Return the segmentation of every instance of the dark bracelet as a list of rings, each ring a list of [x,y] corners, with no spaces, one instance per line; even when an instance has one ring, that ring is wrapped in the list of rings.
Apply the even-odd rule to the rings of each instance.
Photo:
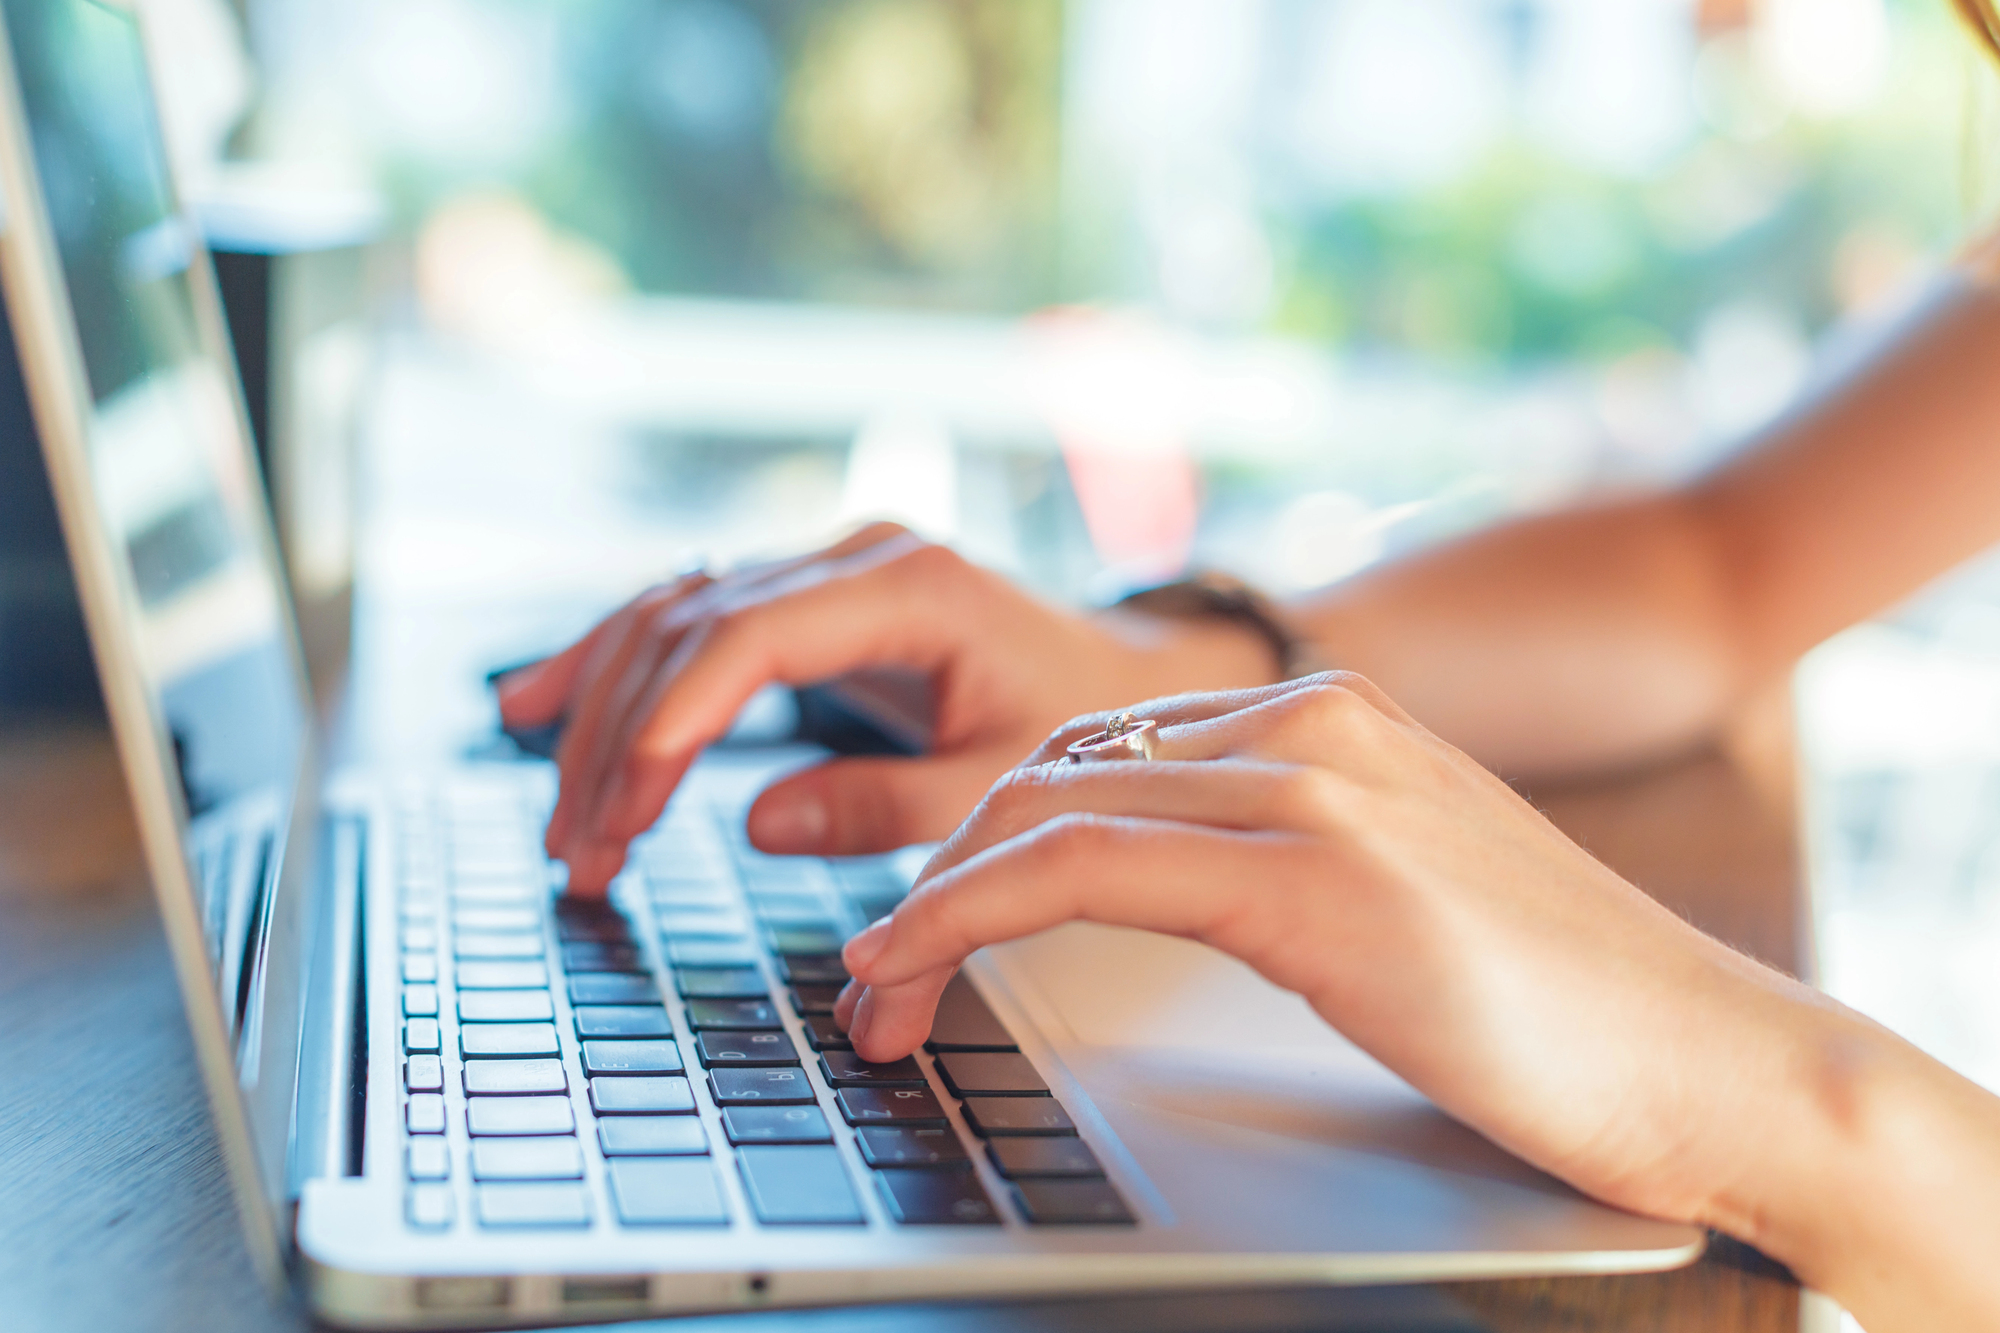
[[[1115,607],[1173,619],[1213,619],[1234,622],[1254,631],[1268,644],[1278,665],[1280,680],[1294,680],[1325,669],[1311,643],[1292,630],[1272,600],[1243,581],[1218,572],[1206,571],[1131,593],[1112,603]]]

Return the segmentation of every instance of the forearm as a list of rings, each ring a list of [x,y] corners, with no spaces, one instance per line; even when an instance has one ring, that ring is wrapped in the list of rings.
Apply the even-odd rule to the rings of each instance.
[[[1685,495],[1672,494],[1515,522],[1387,566],[1299,600],[1292,613],[1329,663],[1370,677],[1435,733],[1509,777],[1618,766],[1682,748],[1707,731],[1746,687],[1724,590],[1701,514]]]
[[[1734,1169],[1700,1220],[1750,1241],[1791,1266],[1808,1285],[1835,1295],[1871,1333],[1940,1329],[2000,1329],[2000,1283],[1992,1275],[2000,1245],[2000,1101],[1879,1027],[1827,1000],[1804,996],[1779,1002],[1776,1021],[1763,1024],[1763,1058],[1757,1071],[1724,1072],[1714,1118],[1734,1153]]]
[[[1369,675],[1440,735],[1509,777],[1622,765],[1691,744],[1716,728],[1732,707],[1824,637],[1890,605],[2000,538],[2000,373],[2000,295],[1993,287],[1948,277],[1878,350],[1714,474],[1662,496],[1512,523],[1374,571],[1298,601],[1294,614],[1331,663]]]

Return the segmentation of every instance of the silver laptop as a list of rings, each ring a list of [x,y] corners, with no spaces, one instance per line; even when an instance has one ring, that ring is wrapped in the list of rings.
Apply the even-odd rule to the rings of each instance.
[[[829,1014],[844,937],[892,908],[909,883],[908,858],[837,863],[759,856],[741,838],[745,770],[704,760],[635,852],[608,905],[565,904],[537,836],[553,794],[547,765],[522,763],[426,774],[321,773],[295,640],[205,252],[167,179],[138,27],[128,11],[100,0],[0,0],[7,53],[0,61],[0,273],[197,1049],[252,1250],[273,1283],[296,1282],[322,1316],[350,1325],[430,1327],[899,1299],[1651,1270],[1692,1260],[1702,1234],[1595,1206],[1467,1133],[1327,1028],[1300,1001],[1199,945],[1076,926],[977,956],[953,986],[926,1051],[890,1067],[857,1063]]]

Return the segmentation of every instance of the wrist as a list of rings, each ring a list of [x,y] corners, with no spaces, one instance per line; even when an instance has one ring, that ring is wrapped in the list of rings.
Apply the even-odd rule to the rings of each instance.
[[[1702,1222],[1748,1241],[1789,1266],[1810,1287],[1830,1292],[1874,1330],[1907,1327],[1916,1310],[1971,1309],[1992,1293],[1979,1290],[1990,1254],[2000,1251],[2000,1227],[1987,1200],[2000,1174],[2000,1102],[1891,1033],[1848,1009],[1801,987],[1776,1016],[1783,1040],[1768,1051],[1773,1078],[1732,1116],[1719,1116],[1739,1146],[1725,1185],[1714,1193]]]
[[[1154,697],[1191,692],[1252,688],[1282,680],[1280,665],[1268,639],[1247,625],[1221,618],[1163,616],[1133,608],[1113,607],[1093,613],[1091,620],[1136,654],[1139,673],[1145,680],[1137,692],[1138,697]]]

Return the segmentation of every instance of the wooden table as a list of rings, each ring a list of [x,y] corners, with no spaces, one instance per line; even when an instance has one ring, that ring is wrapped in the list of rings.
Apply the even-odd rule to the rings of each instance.
[[[229,1333],[307,1328],[302,1314],[274,1307],[255,1283],[241,1240],[109,741],[96,728],[74,725],[0,736],[0,1325],[12,1333],[89,1329],[109,1333]],[[916,1307],[663,1321],[649,1327],[681,1333],[990,1333],[1205,1330],[1598,1331],[1649,1333],[1793,1333],[1801,1327],[1799,1290],[1782,1272],[1743,1248],[1723,1244],[1693,1268],[1658,1276],[1459,1284],[1448,1288],[1297,1292],[965,1308]],[[1652,771],[1566,790],[1534,792],[1537,801],[1599,856],[1714,932],[1783,967],[1802,969],[1786,710],[1778,699],[1754,711],[1723,747]]]

